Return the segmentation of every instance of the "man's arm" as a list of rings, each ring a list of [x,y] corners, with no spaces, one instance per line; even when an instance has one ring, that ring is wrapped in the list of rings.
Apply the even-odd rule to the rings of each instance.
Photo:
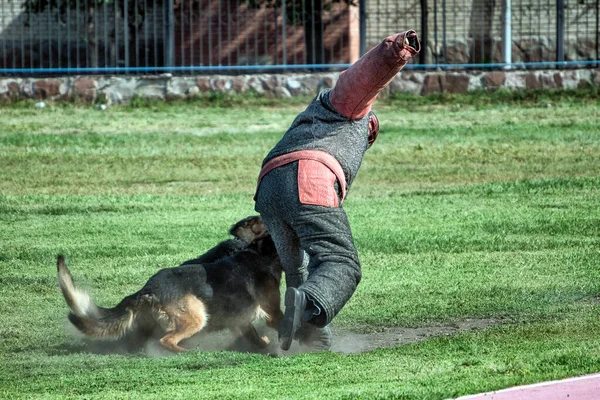
[[[420,51],[420,44],[416,33],[413,29],[390,36],[385,39],[378,45],[366,53],[348,69],[340,74],[338,81],[330,94],[330,101],[332,105],[338,112],[351,119],[360,119],[367,115],[372,105],[380,91],[387,86],[408,61]]]

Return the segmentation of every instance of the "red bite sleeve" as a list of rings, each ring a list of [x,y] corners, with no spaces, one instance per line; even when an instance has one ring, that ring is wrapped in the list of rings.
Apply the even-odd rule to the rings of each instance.
[[[420,46],[416,32],[412,29],[388,37],[375,47],[366,53],[349,68],[341,73],[337,82],[330,95],[330,101],[332,105],[338,112],[351,119],[359,119],[367,115],[379,92],[389,84],[397,73],[401,70],[411,57],[415,56],[420,50]]]

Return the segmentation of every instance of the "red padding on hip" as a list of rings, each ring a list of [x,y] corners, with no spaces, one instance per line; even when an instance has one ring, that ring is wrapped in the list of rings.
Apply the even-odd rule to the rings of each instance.
[[[340,203],[334,185],[337,178],[333,172],[326,166],[318,161],[302,159],[298,161],[298,181],[299,201],[304,204],[316,205],[330,207],[337,207]]]

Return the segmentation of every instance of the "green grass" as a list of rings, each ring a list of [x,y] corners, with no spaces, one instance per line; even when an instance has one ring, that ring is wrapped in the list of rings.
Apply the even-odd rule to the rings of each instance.
[[[0,398],[74,398],[353,398],[444,399],[482,391],[600,371],[600,143],[598,92],[541,92],[463,96],[405,97],[376,103],[381,125],[380,138],[367,154],[345,204],[363,267],[363,279],[356,293],[334,322],[334,327],[361,332],[378,332],[387,328],[450,325],[466,319],[490,319],[504,322],[488,328],[360,354],[302,354],[277,358],[233,352],[193,352],[166,358],[150,358],[143,355],[102,355],[87,353],[65,328],[66,307],[55,282],[55,255],[61,251],[68,255],[75,279],[91,290],[99,304],[109,306],[140,287],[153,272],[201,253],[225,237],[230,224],[254,212],[252,197],[261,160],[306,103],[217,97],[194,102],[159,103],[138,101],[130,106],[99,111],[92,107],[53,105],[37,111],[27,102],[0,108],[0,311]]]

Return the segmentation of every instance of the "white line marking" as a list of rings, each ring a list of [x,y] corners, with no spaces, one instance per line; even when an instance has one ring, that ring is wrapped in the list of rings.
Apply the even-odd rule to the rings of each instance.
[[[454,399],[456,400],[466,400],[471,399],[476,397],[515,391],[533,388],[541,387],[573,382],[594,379],[600,379],[600,374],[594,374],[592,375],[588,375],[560,380],[550,381],[527,385],[521,386],[517,386],[505,389],[464,396]]]

